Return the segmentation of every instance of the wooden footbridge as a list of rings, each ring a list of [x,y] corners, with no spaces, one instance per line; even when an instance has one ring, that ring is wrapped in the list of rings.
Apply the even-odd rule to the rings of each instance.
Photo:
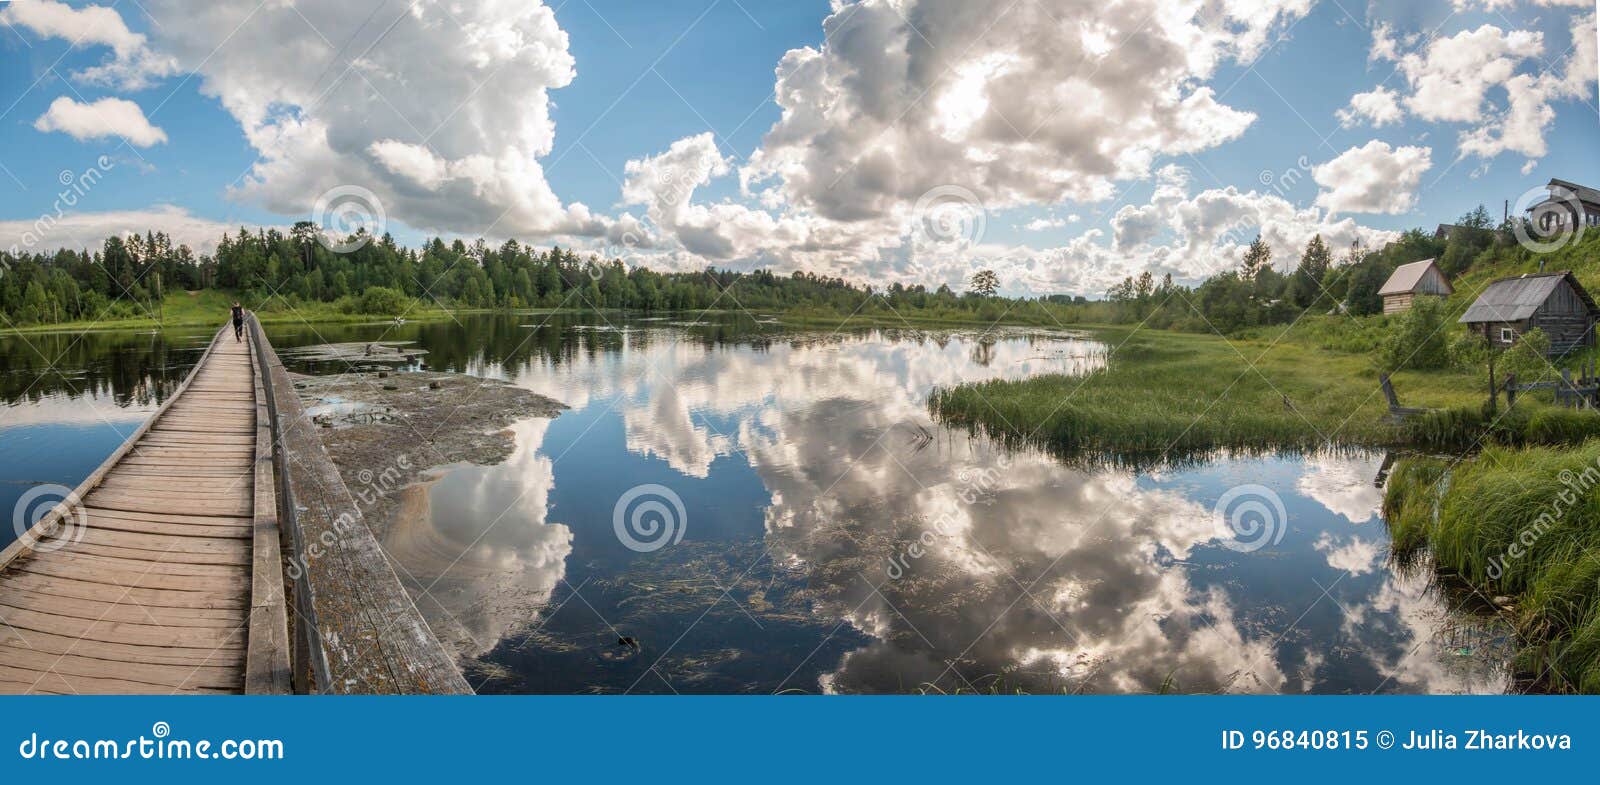
[[[161,407],[64,500],[0,554],[0,693],[470,693],[451,655],[438,643],[393,572],[294,393],[293,384],[253,317],[241,341],[228,325],[218,332],[193,370]]]

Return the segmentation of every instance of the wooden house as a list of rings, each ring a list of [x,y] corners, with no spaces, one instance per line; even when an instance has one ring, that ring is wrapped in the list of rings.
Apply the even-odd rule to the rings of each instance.
[[[1600,190],[1598,190],[1560,179],[1553,179],[1547,184],[1548,196],[1544,200],[1528,208],[1530,219],[1536,223],[1539,231],[1546,234],[1563,232],[1579,226],[1600,227]]]
[[[1550,355],[1561,355],[1581,346],[1593,346],[1595,341],[1594,330],[1600,308],[1569,271],[1525,275],[1497,280],[1490,284],[1459,320],[1471,330],[1482,335],[1495,347],[1504,348],[1513,344],[1525,333],[1535,328],[1541,329],[1550,339]]]
[[[1432,259],[1402,265],[1397,268],[1380,289],[1379,293],[1383,300],[1383,310],[1386,315],[1409,310],[1418,295],[1449,296],[1454,289]]]

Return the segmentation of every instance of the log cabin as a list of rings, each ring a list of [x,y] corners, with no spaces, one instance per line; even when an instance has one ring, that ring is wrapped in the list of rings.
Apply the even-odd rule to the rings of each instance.
[[[1600,190],[1559,179],[1552,179],[1547,186],[1549,194],[1545,199],[1527,209],[1530,219],[1542,234],[1558,233],[1585,227],[1600,227]]]
[[[1450,296],[1454,289],[1432,259],[1428,259],[1403,265],[1397,268],[1380,289],[1379,293],[1383,300],[1383,311],[1385,315],[1407,311],[1419,295]]]
[[[1577,348],[1595,345],[1594,328],[1600,309],[1570,271],[1522,275],[1492,282],[1459,320],[1472,331],[1481,335],[1495,348],[1506,348],[1514,344],[1525,333],[1536,328],[1541,329],[1550,339],[1549,355],[1563,355]]]

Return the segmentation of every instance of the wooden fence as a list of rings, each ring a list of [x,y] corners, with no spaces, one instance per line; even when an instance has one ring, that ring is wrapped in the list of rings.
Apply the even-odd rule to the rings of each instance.
[[[1518,383],[1514,374],[1508,374],[1502,386],[1505,391],[1508,405],[1514,405],[1518,393],[1539,390],[1553,390],[1556,404],[1565,406],[1595,408],[1600,402],[1600,380],[1595,361],[1591,360],[1579,369],[1579,375],[1574,379],[1571,369],[1563,369],[1559,380],[1524,383]]]

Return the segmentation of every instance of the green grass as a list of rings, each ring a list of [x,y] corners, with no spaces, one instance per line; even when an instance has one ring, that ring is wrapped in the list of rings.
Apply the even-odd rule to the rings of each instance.
[[[0,334],[57,332],[62,331],[108,331],[190,326],[217,326],[227,320],[236,295],[220,290],[168,293],[159,308],[149,303],[143,307],[122,301],[105,319],[83,320],[0,329]],[[258,317],[264,324],[309,322],[313,323],[356,322],[394,318],[390,315],[345,312],[337,303],[319,302],[289,304],[280,298],[254,308]],[[451,313],[466,312],[461,310],[449,312],[434,306],[419,306],[406,313],[405,318],[412,321],[448,319]]]
[[[994,381],[937,390],[930,399],[930,409],[947,423],[970,426],[1007,444],[1036,446],[1066,457],[1085,453],[1137,456],[1170,450],[1177,454],[1221,448],[1309,448],[1331,443],[1350,445],[1392,445],[1404,442],[1406,432],[1386,422],[1387,406],[1378,386],[1377,372],[1367,355],[1321,350],[1299,335],[1228,339],[1216,336],[1096,327],[1094,336],[1113,348],[1106,369],[1083,377],[1050,375],[1015,381]],[[1475,377],[1450,371],[1405,372],[1394,375],[1393,382],[1407,406],[1469,407],[1480,404],[1484,396]]]
[[[1052,327],[1063,326],[1061,309],[1034,302],[986,305],[986,310],[956,309],[892,310],[875,302],[852,314],[824,310],[796,308],[771,314],[785,326],[819,329],[836,329],[845,327],[962,326],[1003,324]],[[14,327],[0,327],[0,334],[95,330],[105,331],[219,324],[226,319],[236,294],[220,290],[169,293],[158,310],[154,305],[119,301],[103,318]],[[335,302],[299,302],[291,304],[278,297],[263,304],[244,303],[266,324],[302,322],[319,323],[356,322],[393,318],[393,314],[351,312]],[[441,308],[433,305],[412,307],[404,316],[411,321],[443,320],[464,313],[505,313],[506,309]],[[526,314],[574,313],[624,313],[621,309],[565,308],[518,308],[514,312]],[[735,308],[688,311],[696,317],[716,315],[748,315],[747,311]]]
[[[1457,462],[1432,457],[1402,460],[1391,475],[1383,506],[1397,556],[1404,559],[1424,548],[1439,567],[1454,572],[1486,598],[1509,596],[1523,647],[1518,656],[1518,669],[1534,676],[1542,689],[1561,692],[1600,693],[1600,495],[1593,492],[1600,483],[1600,440],[1591,440],[1575,448],[1513,448],[1490,446],[1474,459]]]

